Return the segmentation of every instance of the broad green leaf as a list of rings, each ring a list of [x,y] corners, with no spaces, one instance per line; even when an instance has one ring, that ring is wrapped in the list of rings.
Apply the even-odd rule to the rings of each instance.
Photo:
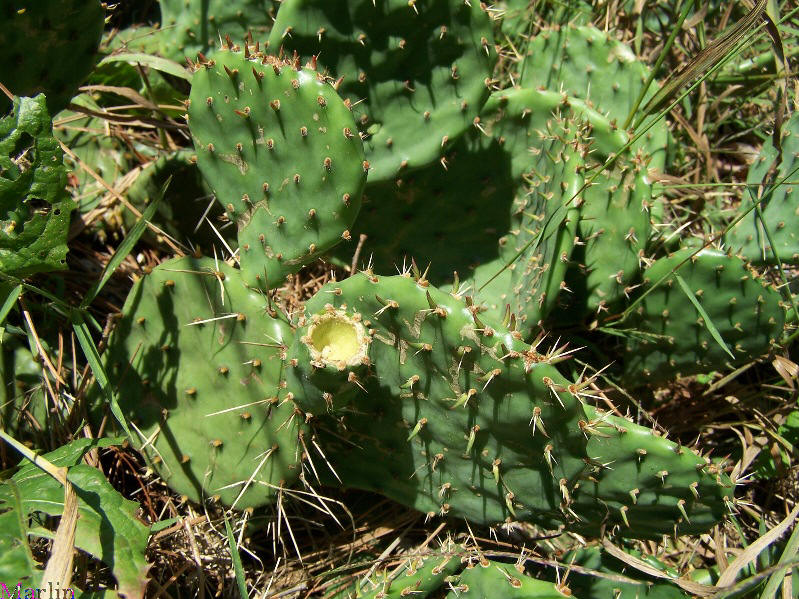
[[[15,98],[12,111],[0,120],[0,273],[25,276],[38,272],[62,269],[66,267],[67,239],[71,212],[75,205],[66,191],[66,170],[63,164],[63,153],[52,133],[52,126],[44,95],[33,98]]]
[[[80,439],[43,456],[55,466],[69,466],[68,477],[78,496],[78,519],[75,537],[76,546],[109,566],[117,582],[117,594],[128,599],[142,598],[146,586],[148,565],[144,556],[149,536],[149,528],[136,517],[138,504],[123,498],[108,482],[102,472],[87,465],[78,463],[86,452],[93,448],[106,447],[120,440],[99,440]],[[0,484],[0,580],[13,580],[14,585],[23,575],[36,582],[41,575],[41,571],[35,569],[33,560],[26,557],[28,535],[52,538],[55,531],[44,527],[39,514],[58,517],[63,509],[64,490],[60,483],[34,465],[27,463],[10,480]],[[4,566],[15,569],[5,576]]]

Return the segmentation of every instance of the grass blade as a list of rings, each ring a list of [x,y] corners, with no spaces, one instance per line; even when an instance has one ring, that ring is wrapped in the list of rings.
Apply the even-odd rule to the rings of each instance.
[[[0,309],[0,327],[4,323],[10,311],[21,294],[22,290],[22,285],[16,285],[9,293]]]
[[[799,526],[793,530],[789,539],[777,564],[778,566],[785,565],[785,568],[772,574],[769,579],[760,596],[760,599],[774,599],[779,586],[789,572],[788,564],[792,561],[796,561],[797,554],[799,553]]]
[[[140,53],[121,53],[108,56],[99,62],[98,66],[114,62],[124,62],[135,65],[140,64],[185,80],[191,83],[192,74],[185,68],[178,63],[161,57]]]
[[[230,551],[238,588],[241,599],[248,599],[248,595],[243,567],[230,523],[226,514],[224,520],[227,536]]]
[[[90,305],[119,266],[132,250],[145,230],[148,222],[154,214],[161,200],[162,200],[171,181],[171,175],[164,184],[155,199],[151,202],[135,225],[119,246],[110,260],[104,269],[100,279],[90,288],[80,305],[80,309],[85,309]]]
[[[95,378],[109,404],[112,413],[125,432],[129,439],[134,439],[118,403],[115,395],[109,384],[109,379],[101,362],[99,352],[92,338],[82,313],[74,309],[71,314],[72,325],[79,343]]]
[[[731,358],[735,359],[735,357],[727,345],[724,341],[715,325],[712,321],[707,313],[697,299],[691,289],[685,281],[679,274],[675,272],[674,276],[680,287],[685,294],[700,314],[704,322],[706,327],[714,339]]]
[[[752,10],[729,31],[696,55],[693,59],[666,81],[659,91],[650,99],[644,107],[639,122],[647,115],[657,111],[668,103],[671,97],[688,82],[706,71],[708,67],[725,57],[756,24],[765,11],[767,0],[759,0]]]

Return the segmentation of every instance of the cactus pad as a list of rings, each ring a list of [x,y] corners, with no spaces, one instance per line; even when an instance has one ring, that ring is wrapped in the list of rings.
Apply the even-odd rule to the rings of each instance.
[[[679,374],[686,375],[720,369],[753,359],[767,352],[775,341],[782,334],[785,317],[779,292],[763,284],[741,259],[716,250],[702,250],[692,258],[693,250],[685,249],[653,263],[644,273],[645,284],[642,289],[647,290],[665,276],[665,280],[642,299],[622,326],[629,334],[622,365],[628,376],[639,380],[657,381]],[[733,355],[729,355],[711,334],[709,327],[674,275],[668,274],[685,262],[677,272],[706,313]]]
[[[772,263],[776,261],[763,226],[767,228],[776,245],[775,249],[782,263],[799,263],[799,235],[796,224],[799,213],[799,196],[792,181],[795,181],[794,172],[799,164],[799,114],[795,114],[783,125],[781,161],[777,166],[772,181],[775,185],[761,205],[763,224],[754,210],[727,232],[726,241],[734,251],[742,253],[748,260],[757,263]],[[769,188],[762,185],[779,155],[770,138],[765,144],[760,154],[750,169],[747,181],[750,187],[741,205],[741,209],[748,207],[752,199],[760,200]]]
[[[281,47],[285,52],[298,51],[302,57],[317,56],[334,78],[343,78],[340,88],[341,94],[352,102],[362,132],[366,137],[367,158],[371,164],[370,181],[391,179],[405,168],[419,167],[438,160],[444,147],[472,125],[488,95],[486,81],[491,75],[495,59],[491,23],[478,2],[459,0],[356,0],[286,0],[281,4],[270,38],[270,51],[276,54]]]
[[[648,69],[638,61],[630,48],[593,26],[569,26],[558,26],[540,31],[528,46],[527,53],[520,67],[521,75],[520,84],[524,87],[540,87],[563,92],[570,96],[589,101],[594,108],[617,122],[619,126],[625,121],[648,76]]]
[[[286,392],[303,411],[317,416],[316,426],[332,464],[346,485],[378,491],[427,513],[462,517],[488,525],[519,518],[550,526],[565,521],[583,530],[624,524],[626,536],[650,536],[664,533],[704,531],[724,513],[724,499],[731,491],[729,480],[717,471],[704,472],[705,460],[625,420],[616,419],[581,402],[581,383],[568,383],[550,363],[557,360],[557,352],[542,353],[518,340],[520,335],[484,314],[467,299],[447,294],[411,277],[378,277],[367,272],[322,288],[307,304],[290,357]],[[364,329],[369,339],[343,353],[352,361],[318,359],[330,350],[316,346],[314,329],[323,318],[334,324],[342,337],[358,337]],[[663,470],[671,477],[663,483]]]
[[[316,71],[255,53],[246,48],[244,53],[231,50],[216,52],[214,60],[201,65],[194,76],[190,99],[189,118],[200,170],[230,219],[238,225],[242,272],[248,285],[255,287],[273,286],[342,240],[350,238],[349,230],[358,211],[368,166],[364,161],[363,149],[352,114],[330,84]]]
[[[268,32],[274,17],[274,0],[239,0],[232,2],[228,0],[160,0],[161,15],[162,19],[161,30],[165,33],[158,36],[161,54],[181,63],[188,57],[192,58],[199,52],[212,53],[226,36],[238,41],[243,40],[248,33],[256,39],[263,39]]]
[[[4,64],[11,66],[5,69],[0,81],[17,96],[34,96],[40,93],[46,94],[49,112],[52,116],[66,107],[79,85],[93,67],[105,22],[105,7],[97,0],[51,0],[47,1],[7,0],[0,8],[0,54]],[[4,112],[8,105],[8,99],[0,93],[0,112]]]
[[[180,258],[160,265],[134,286],[123,308],[123,316],[115,330],[105,356],[109,375],[123,390],[119,404],[139,435],[136,445],[171,488],[195,501],[218,495],[223,503],[241,508],[268,503],[281,487],[292,484],[300,474],[298,439],[303,427],[291,404],[277,401],[278,384],[283,366],[281,348],[292,329],[279,317],[270,315],[265,298],[242,285],[238,271],[209,259]]]

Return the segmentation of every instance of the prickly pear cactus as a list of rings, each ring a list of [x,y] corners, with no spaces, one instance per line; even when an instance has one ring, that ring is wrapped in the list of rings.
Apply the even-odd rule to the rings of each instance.
[[[580,313],[599,314],[625,301],[639,279],[651,231],[649,208],[651,204],[652,187],[647,175],[646,159],[640,154],[636,156],[621,155],[608,170],[587,174],[586,179],[590,182],[584,192],[579,207],[578,240],[571,260],[575,266],[567,276],[566,286],[569,290],[564,302],[572,304]]]
[[[105,7],[99,0],[59,0],[55,1],[7,0],[0,8],[0,55],[4,64],[13,66],[4,70],[0,81],[14,94],[20,96],[34,96],[40,93],[46,94],[49,113],[54,115],[67,105],[81,82],[90,72],[94,64],[105,21]],[[9,100],[0,93],[0,114],[8,108]]]
[[[67,248],[66,244],[71,212],[75,206],[66,191],[67,176],[63,163],[63,154],[52,132],[52,126],[44,95],[33,98],[15,98],[12,112],[0,120],[0,272],[22,277],[37,272],[65,269]]]
[[[234,40],[239,41],[249,34],[258,40],[265,38],[274,19],[276,0],[159,0],[162,20],[160,29],[165,33],[158,36],[161,54],[182,63],[187,58],[194,58],[199,51],[211,55],[219,46],[221,40],[228,36]]]
[[[472,126],[489,92],[487,85],[496,58],[490,20],[479,2],[460,0],[356,0],[285,0],[281,5],[268,42],[271,53],[297,51],[304,58],[316,55],[334,78],[343,78],[338,89],[353,105],[360,131],[364,135],[370,168],[370,181],[391,179],[404,169],[423,166],[440,159],[444,147]]]
[[[381,573],[361,586],[363,590],[358,590],[350,596],[362,599],[398,599],[409,596],[418,597],[422,599],[435,592],[445,585],[447,580],[461,568],[461,559],[454,553],[455,545],[449,541],[439,551],[408,558],[403,569],[393,577],[387,572]]]
[[[547,123],[538,164],[527,175],[527,193],[517,193],[512,216],[512,227],[507,235],[500,240],[501,256],[505,263],[510,265],[512,283],[510,309],[516,315],[523,337],[530,337],[557,302],[575,243],[585,166],[581,144],[581,124],[565,119],[556,120]]]
[[[752,201],[761,201],[762,223],[755,209],[726,233],[726,241],[733,250],[742,254],[747,260],[760,264],[776,262],[775,253],[783,263],[799,263],[799,234],[795,225],[799,212],[799,196],[792,181],[796,181],[792,175],[796,169],[799,152],[799,114],[795,113],[782,127],[782,150],[780,155],[769,138],[749,171],[747,182],[749,186],[744,195],[742,209],[750,206]],[[775,244],[773,252],[767,230]],[[773,167],[775,172],[770,172]]]
[[[454,580],[450,582],[451,588],[446,599],[457,599],[464,597],[471,599],[491,599],[495,597],[501,597],[509,599],[559,599],[572,596],[569,588],[564,585],[557,585],[550,582],[539,580],[524,574],[522,570],[508,564],[491,561],[484,558],[477,563],[468,567]]]
[[[686,599],[690,596],[675,585],[653,576],[642,577],[641,573],[627,566],[620,560],[607,554],[598,546],[590,546],[581,549],[570,551],[563,556],[560,561],[566,564],[579,566],[595,573],[589,574],[576,571],[571,572],[569,578],[570,587],[576,597],[612,597],[616,599]],[[668,568],[660,561],[649,556],[645,561],[650,566],[659,570],[669,577],[678,578],[678,573]],[[638,582],[620,582],[617,577],[639,579]],[[630,551],[635,557],[640,558],[640,554]]]
[[[317,431],[343,484],[373,490],[430,514],[458,516],[489,525],[509,520],[527,520],[550,526],[563,521],[583,531],[623,525],[625,535],[643,537],[706,530],[723,515],[732,486],[728,478],[691,451],[685,450],[643,428],[584,404],[580,395],[587,382],[569,383],[553,366],[561,354],[555,349],[545,353],[520,341],[520,334],[484,314],[467,298],[441,292],[424,281],[404,276],[382,277],[365,272],[323,287],[306,305],[289,358],[285,394],[304,411],[317,417]]]
[[[171,488],[197,502],[216,495],[225,504],[242,508],[269,503],[280,489],[293,483],[300,474],[298,439],[304,429],[302,418],[297,416],[292,405],[277,398],[282,369],[281,347],[290,340],[291,328],[279,315],[274,314],[263,296],[244,287],[239,271],[210,259],[181,258],[164,263],[134,285],[105,355],[108,373],[124,392],[120,394],[120,405],[138,437],[132,440]]]
[[[473,599],[492,599],[496,597],[526,599],[560,599],[571,595],[568,587],[536,579],[525,574],[523,568],[486,559],[481,553],[459,546],[448,539],[439,550],[409,557],[399,572],[380,572],[361,584],[353,591],[339,596],[354,599],[398,599],[411,596],[423,599],[429,596],[444,596],[443,592],[448,590],[447,599],[466,597]]]
[[[230,219],[237,224],[242,272],[248,285],[263,288],[274,286],[337,243],[350,238],[350,229],[358,211],[368,168],[352,114],[330,84],[320,73],[291,61],[283,61],[252,51],[246,45],[243,52],[229,49],[215,53],[215,59],[200,64],[193,78],[190,100],[189,119],[200,170]]]
[[[637,59],[629,47],[593,26],[566,25],[541,30],[527,48],[527,53],[520,65],[520,85],[524,87],[542,87],[588,101],[599,112],[606,114],[620,126],[624,123],[648,76],[648,69]]]
[[[634,303],[632,312],[620,327],[628,334],[622,366],[630,380],[654,382],[676,376],[710,371],[727,365],[733,366],[767,353],[782,333],[785,320],[779,292],[763,283],[755,272],[747,268],[743,260],[717,250],[707,249],[695,254],[693,249],[683,249],[666,258],[655,261],[644,273],[643,292],[650,292]],[[731,354],[726,351],[710,331],[715,328]],[[707,319],[689,297],[689,292],[706,313]]]

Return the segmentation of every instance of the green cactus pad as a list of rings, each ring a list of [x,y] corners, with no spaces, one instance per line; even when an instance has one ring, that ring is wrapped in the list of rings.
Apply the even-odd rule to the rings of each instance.
[[[522,573],[512,565],[488,560],[484,558],[479,562],[465,569],[457,578],[451,582],[451,590],[446,597],[450,599],[458,599],[462,597],[469,599],[492,599],[499,597],[506,599],[561,599],[572,595],[567,587],[536,579]]]
[[[599,112],[606,114],[620,126],[624,123],[648,76],[648,69],[638,61],[630,48],[593,26],[559,26],[542,30],[528,46],[526,55],[520,66],[520,85],[524,87],[543,87],[588,101]],[[648,93],[655,93],[654,85]]]
[[[0,9],[0,55],[7,66],[0,80],[13,94],[20,96],[34,96],[40,93],[46,94],[49,112],[53,115],[66,107],[82,81],[90,72],[95,62],[98,48],[105,22],[105,7],[97,0],[7,0]],[[7,111],[9,101],[0,93],[0,113]]]
[[[639,281],[642,266],[651,231],[649,207],[652,199],[652,187],[647,175],[645,159],[640,155],[633,157],[621,155],[609,169],[601,172],[589,171],[585,179],[591,182],[584,192],[579,209],[579,223],[577,229],[579,240],[571,259],[576,265],[567,276],[566,286],[572,291],[564,299],[582,314],[595,314],[604,312],[626,299]]]
[[[410,596],[423,599],[446,584],[447,579],[454,574],[461,566],[461,560],[451,552],[455,544],[447,543],[440,551],[408,558],[405,563],[405,567],[393,578],[386,572],[377,575],[364,585],[364,592],[352,596],[361,599],[399,599]]]
[[[248,286],[255,287],[273,286],[350,235],[349,231],[358,211],[367,170],[363,150],[351,112],[329,83],[316,71],[269,57],[227,50],[215,53],[215,59],[202,65],[194,75],[190,99],[189,118],[201,172],[229,217],[238,226],[242,273]]]
[[[613,418],[580,402],[580,385],[570,385],[551,363],[559,359],[555,350],[544,353],[521,342],[519,333],[485,315],[467,299],[439,291],[424,281],[362,273],[322,288],[308,303],[291,351],[285,394],[305,412],[315,415],[316,430],[332,464],[344,484],[376,491],[429,514],[457,516],[488,525],[522,519],[552,527],[564,521],[583,531],[623,524],[625,535],[650,537],[662,533],[688,533],[707,529],[724,513],[724,500],[732,491],[725,476],[704,471],[705,460],[625,420]],[[362,327],[368,335],[359,351],[349,349],[346,362],[321,358],[327,350],[314,344],[314,328],[322,318],[334,320],[343,337]],[[671,477],[666,484],[655,474],[667,470]],[[639,449],[652,454],[645,462]],[[618,463],[621,477],[609,466]]]
[[[782,334],[785,317],[779,292],[763,284],[741,259],[717,250],[706,249],[691,257],[695,250],[685,249],[653,263],[644,273],[645,284],[641,291],[646,291],[663,277],[667,278],[638,302],[630,316],[620,327],[628,335],[622,365],[630,380],[654,382],[677,376],[723,369],[758,357],[767,352]],[[728,354],[712,335],[709,327],[674,276],[669,274],[682,262],[686,262],[677,272],[706,313],[732,354]]]
[[[281,4],[269,41],[269,50],[276,54],[281,47],[287,53],[298,51],[302,57],[317,56],[333,77],[343,79],[340,88],[341,94],[352,102],[362,132],[366,137],[367,158],[371,164],[370,181],[390,180],[405,168],[420,167],[438,160],[449,141],[453,141],[472,125],[488,95],[486,80],[491,76],[495,58],[491,22],[478,1],[450,0],[286,0]]]
[[[771,181],[775,185],[761,205],[763,223],[754,210],[727,232],[726,241],[733,250],[740,253],[752,262],[760,264],[777,262],[763,226],[765,225],[776,245],[775,249],[782,263],[799,263],[799,232],[796,225],[799,214],[799,195],[794,186],[795,176],[791,176],[799,163],[799,114],[795,114],[783,125],[781,162],[777,165]],[[749,188],[739,209],[749,208],[752,201],[759,201],[770,188],[763,185],[779,155],[770,138],[764,145],[759,156],[750,168],[747,180]]]
[[[367,238],[361,251],[362,263],[370,263],[379,272],[396,272],[410,265],[413,258],[423,270],[430,266],[427,277],[436,284],[452,280],[454,270],[462,277],[467,276],[476,265],[496,259],[499,253],[498,237],[510,228],[510,214],[516,186],[510,175],[511,159],[496,140],[480,136],[463,136],[446,154],[446,167],[436,163],[410,173],[396,180],[367,185],[361,211],[353,235],[366,234]],[[344,247],[341,256],[346,259]]]
[[[520,330],[525,337],[530,337],[557,303],[559,293],[569,291],[562,286],[575,242],[583,182],[584,162],[579,147],[580,125],[564,119],[547,124],[545,131],[546,141],[541,149],[538,164],[527,174],[527,194],[517,194],[510,233],[500,240],[501,255],[506,264],[511,264],[512,293],[511,310],[518,319]]]
[[[609,555],[596,545],[566,553],[560,560],[564,564],[577,566],[609,576],[605,577],[594,574],[585,574],[573,570],[569,577],[570,586],[576,597],[612,597],[616,599],[688,599],[689,595],[682,591],[677,585],[668,583],[661,578],[646,576],[636,570],[629,567],[622,561]],[[677,578],[678,574],[653,557],[648,557],[644,560],[648,565],[657,569],[667,576]],[[632,578],[640,582],[620,582],[617,577]],[[631,552],[635,558],[641,559],[640,553]]]
[[[19,276],[65,268],[67,248],[66,244],[71,212],[75,206],[66,191],[67,176],[63,163],[63,153],[52,133],[52,126],[44,95],[33,98],[15,98],[12,113],[0,119],[0,271]]]
[[[120,394],[120,405],[139,438],[132,440],[171,488],[195,501],[218,495],[223,503],[243,508],[269,503],[281,487],[292,484],[300,474],[298,435],[302,435],[303,425],[290,404],[276,400],[282,367],[281,348],[289,339],[292,329],[279,317],[270,316],[266,299],[242,285],[240,272],[211,259],[182,258],[163,263],[134,285],[123,308],[123,316],[113,334],[105,356],[108,375],[125,392]]]
[[[276,0],[159,0],[162,20],[161,29],[165,34],[158,36],[161,54],[182,63],[187,57],[193,59],[198,52],[211,53],[220,46],[220,42],[228,35],[234,42],[242,42],[249,33],[257,40],[264,39],[273,23]]]

